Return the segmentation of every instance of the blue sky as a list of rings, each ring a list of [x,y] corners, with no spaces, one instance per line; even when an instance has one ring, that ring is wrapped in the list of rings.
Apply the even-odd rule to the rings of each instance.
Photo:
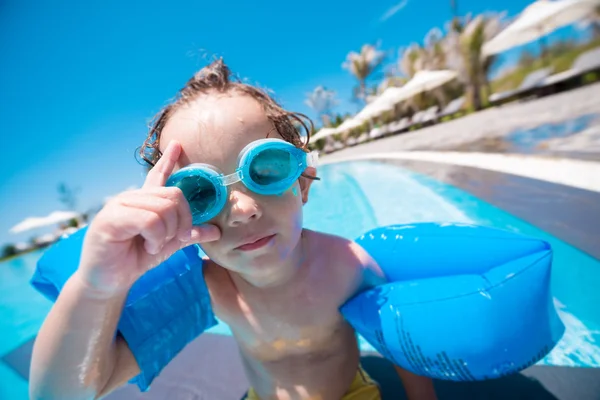
[[[304,104],[305,95],[320,84],[336,91],[341,101],[339,111],[356,111],[356,106],[349,101],[354,80],[342,66],[348,52],[359,50],[362,44],[377,42],[395,58],[399,47],[421,40],[432,27],[440,27],[452,17],[449,0],[395,0],[374,2],[306,0],[300,3],[266,0],[252,2],[233,0],[226,3],[194,1],[45,1],[5,0],[0,5],[0,53],[2,57],[0,80],[0,118],[5,148],[0,163],[4,176],[0,185],[0,244],[28,240],[30,236],[50,231],[46,229],[15,235],[8,233],[9,228],[29,216],[42,216],[63,207],[58,200],[57,186],[61,181],[79,189],[79,211],[101,204],[103,198],[143,182],[143,171],[134,158],[134,151],[144,140],[148,121],[176,92],[192,74],[214,56],[222,56],[235,73],[272,90],[285,107],[315,116]],[[513,16],[530,2],[525,0],[458,0],[459,13],[505,10]]]

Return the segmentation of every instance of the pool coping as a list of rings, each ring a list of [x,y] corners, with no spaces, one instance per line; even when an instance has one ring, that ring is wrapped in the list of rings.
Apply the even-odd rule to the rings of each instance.
[[[503,154],[468,152],[436,151],[392,151],[340,156],[325,156],[320,158],[320,165],[361,160],[379,160],[386,159],[423,161],[478,168],[535,179],[600,193],[600,162],[578,160],[563,158],[553,158],[533,155],[513,154]]]

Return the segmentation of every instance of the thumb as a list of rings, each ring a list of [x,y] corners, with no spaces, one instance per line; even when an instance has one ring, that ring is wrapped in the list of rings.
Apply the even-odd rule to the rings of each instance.
[[[208,224],[198,226],[194,226],[191,230],[191,235],[190,239],[187,244],[201,244],[206,242],[210,242],[218,240],[221,238],[221,234],[220,230],[216,225]]]

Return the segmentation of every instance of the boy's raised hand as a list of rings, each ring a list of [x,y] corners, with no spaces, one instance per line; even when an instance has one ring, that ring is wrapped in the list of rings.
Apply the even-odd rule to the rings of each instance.
[[[215,225],[192,226],[192,218],[189,206],[181,190],[176,187],[165,187],[165,183],[172,172],[181,152],[181,145],[175,141],[170,141],[158,163],[149,171],[142,189],[124,192],[109,200],[103,209],[98,213],[89,227],[85,238],[78,272],[85,284],[102,296],[109,296],[128,290],[135,281],[149,269],[156,266],[168,258],[176,251],[192,244],[212,241],[220,239],[220,231]]]

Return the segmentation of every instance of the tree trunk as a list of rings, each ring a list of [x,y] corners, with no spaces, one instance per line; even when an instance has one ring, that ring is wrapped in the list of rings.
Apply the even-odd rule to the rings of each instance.
[[[446,96],[443,89],[441,87],[439,88],[434,89],[433,94],[435,97],[439,104],[440,109],[442,109],[447,105],[447,101]]]
[[[471,99],[472,105],[475,111],[477,111],[481,110],[482,106],[479,82],[472,82],[469,86],[470,95]]]
[[[359,95],[362,100],[366,103],[366,84],[364,79],[360,80],[360,93]]]
[[[491,90],[491,85],[489,79],[488,79],[486,74],[484,74],[483,79],[483,83],[486,93],[487,98],[488,100],[492,93]]]

